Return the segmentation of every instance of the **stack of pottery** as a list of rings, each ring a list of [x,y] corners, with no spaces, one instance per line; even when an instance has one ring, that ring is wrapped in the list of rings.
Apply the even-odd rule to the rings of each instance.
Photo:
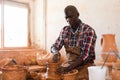
[[[116,62],[117,61],[117,57],[116,54],[118,55],[118,52],[119,52],[117,48],[117,46],[115,41],[115,35],[114,34],[104,34],[102,35],[102,39],[101,39],[102,53],[101,53],[101,56],[104,62],[105,60],[106,59],[106,62]],[[108,57],[107,57],[108,56]],[[107,59],[106,59],[107,58]]]

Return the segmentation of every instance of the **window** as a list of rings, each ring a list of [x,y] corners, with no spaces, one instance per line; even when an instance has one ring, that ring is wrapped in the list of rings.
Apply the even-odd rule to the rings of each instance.
[[[0,35],[1,33],[0,38],[0,46],[1,44],[0,48],[6,48],[7,46],[7,48],[11,47],[9,48],[13,47],[12,48],[16,47],[14,48],[19,47],[28,47],[29,43],[28,42],[29,34],[28,36],[29,30],[28,24],[29,22],[29,9],[27,4],[20,3],[8,0],[4,0],[3,4],[4,2],[3,7],[0,3],[1,8],[0,9],[1,13],[0,11],[1,14],[0,15],[1,20],[0,21],[0,28],[1,30]],[[3,22],[3,26],[2,24]],[[2,16],[4,17],[1,17]]]

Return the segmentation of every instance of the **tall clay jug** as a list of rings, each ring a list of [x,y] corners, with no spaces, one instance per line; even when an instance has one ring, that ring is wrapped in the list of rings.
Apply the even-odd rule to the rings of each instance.
[[[102,37],[101,42],[102,48],[102,52],[110,52],[111,51],[118,52],[117,46],[115,40],[115,35],[113,34],[103,34]]]
[[[115,35],[113,34],[103,34],[101,39],[102,53],[101,55],[104,61],[107,55],[106,53],[109,53],[109,56],[107,60],[109,62],[115,62],[117,60],[117,56],[114,54],[117,54],[119,52],[115,41]],[[112,55],[112,53],[113,53],[113,54]]]

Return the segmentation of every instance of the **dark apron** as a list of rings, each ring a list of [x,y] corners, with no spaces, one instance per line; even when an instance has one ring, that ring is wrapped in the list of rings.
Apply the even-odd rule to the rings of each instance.
[[[73,47],[70,47],[69,44],[69,40],[68,42],[69,38],[68,36],[68,39],[65,40],[65,47],[67,59],[67,62],[64,63],[65,66],[69,66],[71,64],[81,55],[81,50],[78,42],[79,42],[78,40],[77,42],[77,46]],[[79,72],[77,76],[77,80],[88,80],[88,68],[87,70],[88,66],[92,66],[94,64],[92,63],[87,63],[82,65],[77,68]],[[79,40],[79,38],[77,39]],[[66,65],[66,64],[67,64],[68,65]]]

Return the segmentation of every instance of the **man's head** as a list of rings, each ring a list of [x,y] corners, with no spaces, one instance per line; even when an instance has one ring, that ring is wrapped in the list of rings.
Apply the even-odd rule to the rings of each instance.
[[[72,5],[67,6],[64,10],[65,14],[65,17],[67,21],[71,26],[75,26],[78,22],[79,18],[79,13],[76,7]]]

